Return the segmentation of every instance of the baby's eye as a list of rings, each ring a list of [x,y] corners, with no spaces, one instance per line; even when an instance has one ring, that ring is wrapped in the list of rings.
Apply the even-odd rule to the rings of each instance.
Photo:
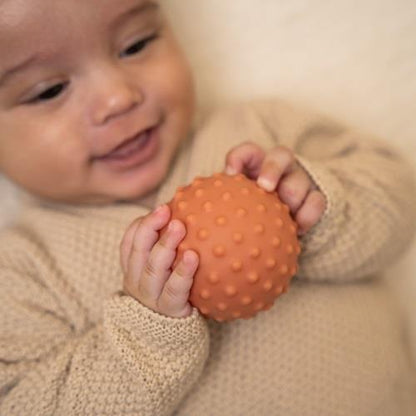
[[[136,54],[146,48],[146,46],[157,38],[157,37],[156,33],[152,35],[147,37],[138,41],[137,41],[124,50],[119,56],[124,57]]]
[[[58,83],[44,90],[44,91],[37,95],[33,98],[29,100],[29,103],[35,103],[44,101],[48,101],[52,100],[60,95],[65,89],[67,87],[68,83]]]

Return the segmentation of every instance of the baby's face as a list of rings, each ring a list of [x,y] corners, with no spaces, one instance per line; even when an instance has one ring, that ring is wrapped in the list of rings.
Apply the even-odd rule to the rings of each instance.
[[[107,202],[115,200],[131,200],[144,195],[158,186],[165,176],[179,143],[187,136],[193,114],[194,100],[192,79],[188,65],[160,9],[158,1],[134,0],[0,0],[0,170],[29,191],[47,198],[72,202]]]

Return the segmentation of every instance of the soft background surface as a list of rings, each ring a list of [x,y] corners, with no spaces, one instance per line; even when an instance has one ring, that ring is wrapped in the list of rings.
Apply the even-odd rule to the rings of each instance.
[[[416,165],[416,24],[416,2],[411,0],[164,0],[180,38],[188,54],[195,73],[201,106],[228,101],[261,97],[279,96],[314,108],[389,140],[405,151]],[[399,263],[385,272],[404,309],[411,330],[410,335],[413,350],[416,357],[416,255],[416,242]],[[17,206],[14,189],[0,176],[0,225],[5,224],[16,211]]]

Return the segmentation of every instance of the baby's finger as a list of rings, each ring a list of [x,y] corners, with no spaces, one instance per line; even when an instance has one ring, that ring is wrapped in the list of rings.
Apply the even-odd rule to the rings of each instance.
[[[284,203],[288,205],[292,214],[296,213],[302,204],[311,188],[313,185],[306,172],[301,169],[297,169],[283,177],[279,183],[278,188],[278,194],[280,198]]]
[[[193,282],[193,278],[199,263],[199,259],[196,252],[189,250],[184,253],[184,256],[170,276],[166,283],[158,301],[158,308],[163,313],[173,317],[185,317],[190,315],[192,309],[188,300]]]
[[[127,283],[130,288],[137,288],[139,280],[151,250],[159,238],[159,232],[168,222],[170,215],[170,211],[168,205],[163,205],[145,217],[142,220],[135,233],[131,250],[127,263]]]
[[[233,175],[239,173],[244,173],[250,178],[255,178],[259,175],[260,168],[265,156],[264,150],[256,144],[250,142],[246,142],[235,147],[228,152],[226,156],[226,165],[225,172],[230,175]]]
[[[130,224],[125,233],[120,243],[120,261],[122,269],[125,274],[127,273],[128,261],[132,248],[135,234],[143,218],[141,217],[136,219]]]
[[[176,256],[176,250],[180,242],[186,236],[186,230],[184,224],[178,220],[172,220],[169,225],[167,231],[154,246],[150,253],[139,282],[139,290],[141,297],[145,303],[154,304],[156,303],[171,272],[171,268]]]
[[[303,235],[309,231],[321,218],[326,208],[326,200],[324,196],[320,191],[316,190],[311,190],[307,196],[304,202],[296,214],[295,219],[299,227],[298,232],[299,235]]]
[[[287,173],[293,170],[296,165],[295,157],[291,150],[283,146],[279,146],[272,149],[267,155],[261,167],[257,182],[260,187],[267,191],[271,192],[275,190],[282,176]]]

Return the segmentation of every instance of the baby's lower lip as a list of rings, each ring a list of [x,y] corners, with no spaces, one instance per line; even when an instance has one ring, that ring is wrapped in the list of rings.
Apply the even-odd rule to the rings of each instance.
[[[98,158],[95,160],[117,170],[122,170],[131,168],[145,163],[154,156],[157,151],[158,145],[158,127],[155,127],[137,135],[120,148],[104,156]]]

